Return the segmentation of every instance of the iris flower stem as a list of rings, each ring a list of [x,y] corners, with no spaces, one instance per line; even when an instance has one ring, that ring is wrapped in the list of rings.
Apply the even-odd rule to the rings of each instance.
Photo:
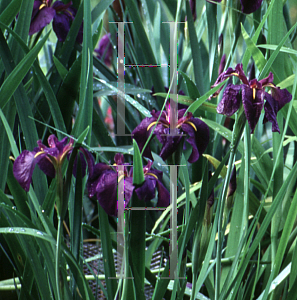
[[[217,264],[216,262],[215,279],[215,300],[218,300],[220,295],[220,281],[222,253],[222,248],[224,233],[223,223],[224,215],[224,210],[231,174],[237,149],[244,127],[246,120],[245,114],[242,109],[241,111],[236,119],[233,130],[231,145],[230,144],[231,150],[228,165],[227,173],[225,178],[218,214],[219,212],[218,227],[218,238],[216,256]]]
[[[62,210],[63,198],[63,178],[62,171],[60,167],[56,167],[56,173],[57,187],[56,194],[57,216],[58,220],[57,239],[56,246],[55,267],[55,274],[57,293],[57,299],[60,300],[62,299],[61,294],[61,288],[62,282],[60,282],[60,267],[59,269],[60,261],[60,254],[62,231],[62,226],[63,220],[61,214]]]

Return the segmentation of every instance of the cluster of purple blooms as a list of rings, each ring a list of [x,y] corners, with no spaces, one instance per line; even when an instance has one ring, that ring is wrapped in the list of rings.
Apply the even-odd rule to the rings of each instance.
[[[133,186],[133,168],[124,162],[124,156],[119,153],[115,155],[113,166],[103,163],[95,163],[92,154],[83,147],[79,148],[80,160],[82,164],[82,176],[85,176],[88,165],[88,179],[87,186],[89,197],[96,197],[100,204],[109,215],[116,216],[118,211],[117,204],[117,186],[120,181],[124,179],[125,206],[127,206],[134,191],[139,199],[150,201],[156,197],[156,189],[158,193],[158,207],[168,206],[170,197],[169,193],[162,183],[162,172],[152,168],[153,158],[149,144],[143,149],[150,136],[156,136],[162,146],[159,155],[164,161],[171,157],[181,143],[187,143],[193,148],[188,160],[189,164],[197,161],[206,149],[209,141],[209,128],[204,122],[194,116],[184,108],[178,110],[175,134],[170,134],[170,104],[166,103],[165,110],[157,112],[153,110],[150,117],[145,118],[132,132],[132,136],[137,143],[144,156],[149,159],[143,170],[145,180],[141,186]],[[217,112],[229,116],[238,111],[242,102],[243,108],[252,133],[253,133],[258,122],[264,106],[264,118],[263,123],[272,122],[272,132],[280,132],[276,117],[278,111],[287,103],[291,101],[292,95],[285,89],[281,89],[273,84],[273,74],[269,73],[268,77],[261,80],[254,79],[248,80],[244,73],[242,64],[238,64],[235,69],[229,68],[223,72],[225,57],[224,55],[220,67],[220,75],[212,87],[216,86],[228,78],[237,77],[242,83],[238,85],[230,83],[225,88],[222,99],[217,107]],[[55,177],[57,169],[61,167],[65,158],[69,156],[73,149],[74,140],[66,137],[60,141],[52,134],[48,139],[48,148],[39,139],[38,146],[32,151],[24,150],[15,160],[13,168],[14,176],[25,191],[29,191],[33,172],[36,165],[49,177]],[[59,40],[64,41],[69,31],[71,23],[76,15],[76,11],[72,6],[72,1],[65,5],[62,1],[42,0],[34,2],[30,31],[30,35],[38,32],[53,20],[53,28]],[[104,59],[105,64],[111,66],[112,47],[110,40],[110,34],[105,34],[99,44],[99,48],[95,51],[100,59]],[[262,0],[254,1],[241,0],[242,10],[245,14],[253,12],[261,6]],[[77,42],[82,43],[82,25],[77,38]],[[212,97],[216,97],[224,87],[222,86]],[[233,178],[233,190],[235,190],[236,183]],[[271,93],[266,92],[265,88],[271,88]],[[232,177],[236,177],[236,171],[233,170]],[[76,160],[73,170],[76,174]],[[193,12],[195,6],[192,2],[191,7]],[[121,165],[122,173],[117,172]]]

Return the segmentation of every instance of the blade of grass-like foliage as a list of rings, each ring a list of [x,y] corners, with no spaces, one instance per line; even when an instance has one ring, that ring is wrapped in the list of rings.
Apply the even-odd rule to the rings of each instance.
[[[130,213],[130,228],[129,251],[129,259],[132,272],[134,278],[133,280],[135,289],[136,299],[141,299],[145,300],[144,289],[145,267],[145,240],[146,218],[146,210],[131,210]],[[133,191],[132,200],[132,207],[138,208],[144,208],[144,201],[139,200]]]
[[[91,128],[92,124],[93,106],[93,54],[93,47],[92,40],[91,11],[90,0],[83,1],[84,9],[84,15],[83,38],[82,65],[81,72],[81,77],[80,86],[79,105],[79,109],[75,124],[73,130],[73,135],[77,135],[89,126]],[[89,144],[91,139],[91,133],[90,131],[86,139],[86,143]]]
[[[143,184],[144,180],[144,176],[142,160],[137,142],[133,139],[134,156],[133,157],[133,185],[139,185]]]
[[[34,1],[32,0],[22,0],[19,12],[14,30],[16,34],[20,36],[20,37],[23,41],[27,41],[28,37],[31,20],[30,16],[32,15],[33,5]],[[20,46],[18,44],[15,40],[10,40],[9,44],[15,64],[18,64],[22,57],[24,56]]]
[[[113,0],[102,0],[94,7],[91,13],[91,15],[92,25],[100,16],[102,19],[102,14],[104,14],[106,9],[112,4]]]
[[[116,294],[117,287],[117,283],[115,279],[116,275],[115,271],[114,258],[112,251],[111,238],[109,228],[109,224],[108,217],[106,213],[100,205],[98,205],[99,223],[102,252],[104,257],[104,266],[106,285],[107,293],[108,295],[108,299],[113,299]]]
[[[231,288],[234,284],[234,290],[236,291],[240,285],[248,264],[252,256],[256,250],[268,227],[271,221],[274,214],[282,200],[287,191],[288,186],[292,181],[295,182],[297,177],[297,164],[295,164],[287,178],[281,188],[279,192],[272,203],[268,212],[252,242],[248,251],[241,262],[241,264],[235,277],[230,283],[230,287],[227,289],[225,289],[225,294],[230,293]],[[233,294],[234,296],[237,294]]]
[[[260,44],[256,46],[259,48],[260,48],[272,50],[276,50],[278,47],[278,45],[266,44]],[[280,49],[280,52],[285,53],[292,54],[296,56],[297,56],[297,51],[293,49],[286,47],[282,46]]]
[[[157,63],[156,59],[149,41],[142,22],[136,2],[132,0],[127,0],[125,3],[127,11],[129,12],[130,17],[133,22],[133,26],[136,32],[137,36],[137,41],[141,46],[144,55],[146,59],[146,63],[150,65],[156,65]],[[149,69],[155,90],[160,91],[164,91],[164,85],[162,77],[160,68],[149,68]],[[164,23],[163,26],[167,26]]]
[[[188,76],[188,75],[181,71],[178,72],[183,76],[183,77],[186,83],[187,88],[189,95],[190,98],[192,99],[196,99],[200,97],[200,94],[195,84]]]
[[[5,24],[8,25],[13,21],[19,11],[22,0],[11,0],[9,4],[1,14],[0,17],[0,21]]]
[[[203,74],[205,74],[205,70],[203,69],[202,58],[200,54],[201,53],[200,48],[195,29],[194,24],[194,23],[191,11],[188,1],[187,0],[186,5],[187,18],[188,22],[189,38],[191,46],[192,53],[195,53],[192,58],[193,58],[193,65],[195,81],[198,90],[200,94],[200,95],[205,93],[205,89],[204,85]]]
[[[140,113],[146,117],[151,117],[151,113],[144,107],[139,103],[129,96],[129,95],[126,94],[122,97],[124,97],[127,102],[128,102],[137,109]],[[112,85],[108,83],[104,80],[99,79],[99,81],[105,85],[110,89],[117,93],[119,92],[117,88],[116,88]],[[155,68],[150,68],[153,69],[157,69]]]

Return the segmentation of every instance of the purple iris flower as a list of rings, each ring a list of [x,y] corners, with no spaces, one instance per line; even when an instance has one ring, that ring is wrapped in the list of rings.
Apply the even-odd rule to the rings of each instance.
[[[263,123],[270,121],[272,124],[272,132],[280,132],[276,117],[278,111],[287,103],[291,101],[292,95],[285,89],[281,89],[273,84],[273,75],[271,71],[267,77],[259,81],[256,79],[248,80],[243,71],[242,64],[238,64],[235,69],[229,68],[224,72],[220,74],[213,87],[230,77],[235,76],[241,80],[242,84],[238,85],[228,84],[225,90],[221,101],[217,107],[217,112],[225,115],[229,117],[235,113],[240,108],[240,99],[242,98],[243,107],[252,133],[253,133],[260,117],[261,112],[264,105],[264,109],[265,113]],[[265,91],[266,86],[271,88],[271,94]],[[222,88],[212,95],[212,97],[217,96]],[[265,105],[264,104],[264,100],[266,100]]]
[[[95,196],[108,215],[117,216],[117,186],[119,181],[124,180],[124,190],[125,208],[128,204],[134,191],[140,200],[149,201],[156,197],[156,188],[158,192],[158,198],[157,207],[166,207],[169,205],[170,197],[169,193],[162,183],[162,172],[151,168],[153,162],[150,162],[143,168],[145,181],[141,186],[133,186],[133,169],[128,170],[128,166],[124,161],[124,155],[117,153],[114,158],[115,164],[114,168],[111,166],[104,163],[98,163],[94,166],[92,175],[88,179],[87,185],[89,197]],[[118,174],[118,165],[124,165],[124,174]],[[120,214],[124,212],[119,212]]]
[[[160,153],[160,157],[165,160],[173,154],[182,140],[183,134],[187,136],[186,140],[192,147],[192,152],[188,160],[191,164],[192,163],[198,160],[205,150],[209,141],[209,128],[204,122],[197,118],[194,118],[191,112],[189,112],[184,116],[186,109],[182,109],[178,110],[177,135],[169,135],[170,123],[170,104],[167,102],[165,107],[166,111],[158,112],[152,111],[152,117],[147,117],[132,131],[132,135],[138,144],[140,150],[141,152],[155,124],[157,124],[153,134],[154,137],[156,135],[158,139],[163,146]],[[149,145],[148,144],[143,153],[144,156],[153,159]],[[161,114],[159,121],[157,121],[160,114]]]
[[[52,0],[38,0],[34,1],[30,27],[29,31],[29,35],[39,32],[41,30],[53,20],[53,29],[56,34],[59,41],[64,42],[70,29],[71,22],[74,20],[77,10],[71,6],[72,2],[65,4],[61,1],[56,1],[52,6]],[[83,35],[82,24],[77,36],[76,41],[81,44],[83,39]]]
[[[252,13],[259,9],[263,1],[264,0],[240,0],[241,4],[241,9],[243,13],[248,14]],[[223,0],[209,0],[211,1],[206,0],[209,2],[215,2],[219,3]]]
[[[111,34],[109,33],[107,34],[106,34],[100,39],[98,47],[94,51],[96,52],[97,56],[99,59],[103,59],[104,57],[104,62],[107,66],[111,66],[112,56],[112,51],[113,49],[111,41]]]
[[[38,146],[32,151],[24,150],[16,159],[13,166],[13,172],[15,177],[24,190],[28,192],[32,181],[32,176],[36,163],[42,171],[49,177],[55,177],[56,171],[57,168],[61,168],[63,162],[66,156],[73,150],[73,146],[74,142],[71,138],[67,144],[68,138],[66,137],[59,141],[55,135],[50,135],[48,139],[48,143],[49,147],[42,144],[41,140],[37,141]],[[79,150],[81,151],[80,156],[82,164],[82,174],[84,177],[86,168],[86,164],[88,164],[90,173],[92,172],[93,163],[93,159],[92,155],[88,151],[81,147]],[[76,172],[76,160],[74,166],[74,172]],[[85,162],[84,156],[87,160]]]

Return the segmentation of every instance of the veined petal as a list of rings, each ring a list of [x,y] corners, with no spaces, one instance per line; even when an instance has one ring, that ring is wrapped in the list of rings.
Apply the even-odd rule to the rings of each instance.
[[[181,141],[182,140],[182,136],[180,130],[178,130],[177,133],[179,135],[170,135],[168,131],[168,135],[164,136],[164,139],[163,146],[160,152],[160,156],[164,161],[176,151],[176,149]]]
[[[38,32],[51,22],[56,14],[55,10],[51,7],[44,7],[36,13],[34,17],[31,21],[29,32],[29,35],[33,35],[33,34]]]
[[[277,120],[277,109],[278,104],[274,100],[270,94],[266,93],[265,94],[266,102],[264,106],[265,113],[263,121],[263,123],[266,123],[268,121],[272,123],[272,131],[275,132],[279,132],[280,134],[280,131]]]
[[[192,147],[192,151],[190,156],[188,160],[191,164],[192,163],[198,160],[201,155],[203,154],[207,147],[209,140],[209,129],[207,125],[202,121],[200,119],[192,117],[189,121],[193,123],[195,125],[196,129],[196,130],[190,125],[187,123],[182,124],[181,128],[188,136],[186,140]]]
[[[253,89],[245,85],[242,85],[242,100],[244,109],[249,125],[251,129],[251,133],[253,133],[256,126],[259,120],[264,103],[264,92],[263,90]]]
[[[13,166],[13,173],[16,179],[24,190],[27,192],[29,191],[31,182],[32,182],[32,175],[37,161],[35,157],[36,152],[31,152],[27,150],[24,150],[16,159]]]
[[[139,125],[132,131],[132,138],[134,138],[138,145],[140,151],[142,151],[143,148],[148,138],[153,127],[148,130],[147,130],[151,123],[156,121],[157,120],[153,117],[149,118],[147,118],[143,119]],[[152,153],[151,155],[151,150],[149,144],[148,144],[145,149],[143,153],[143,157],[144,156],[152,160],[153,160]]]
[[[136,194],[139,199],[142,200],[147,201],[151,200],[155,197],[155,193],[156,183],[157,179],[155,177],[148,175],[149,176],[145,176],[145,180],[143,184],[139,187],[135,189]]]
[[[277,102],[277,111],[275,112],[278,112],[284,105],[288,103],[292,100],[292,96],[288,91],[287,89],[281,89],[278,87],[276,87],[271,89],[271,95],[273,99]]]
[[[229,117],[231,116],[239,109],[240,105],[240,92],[241,86],[239,85],[228,84],[223,94],[222,100],[220,102],[217,107],[217,111],[219,114],[223,114]]]

